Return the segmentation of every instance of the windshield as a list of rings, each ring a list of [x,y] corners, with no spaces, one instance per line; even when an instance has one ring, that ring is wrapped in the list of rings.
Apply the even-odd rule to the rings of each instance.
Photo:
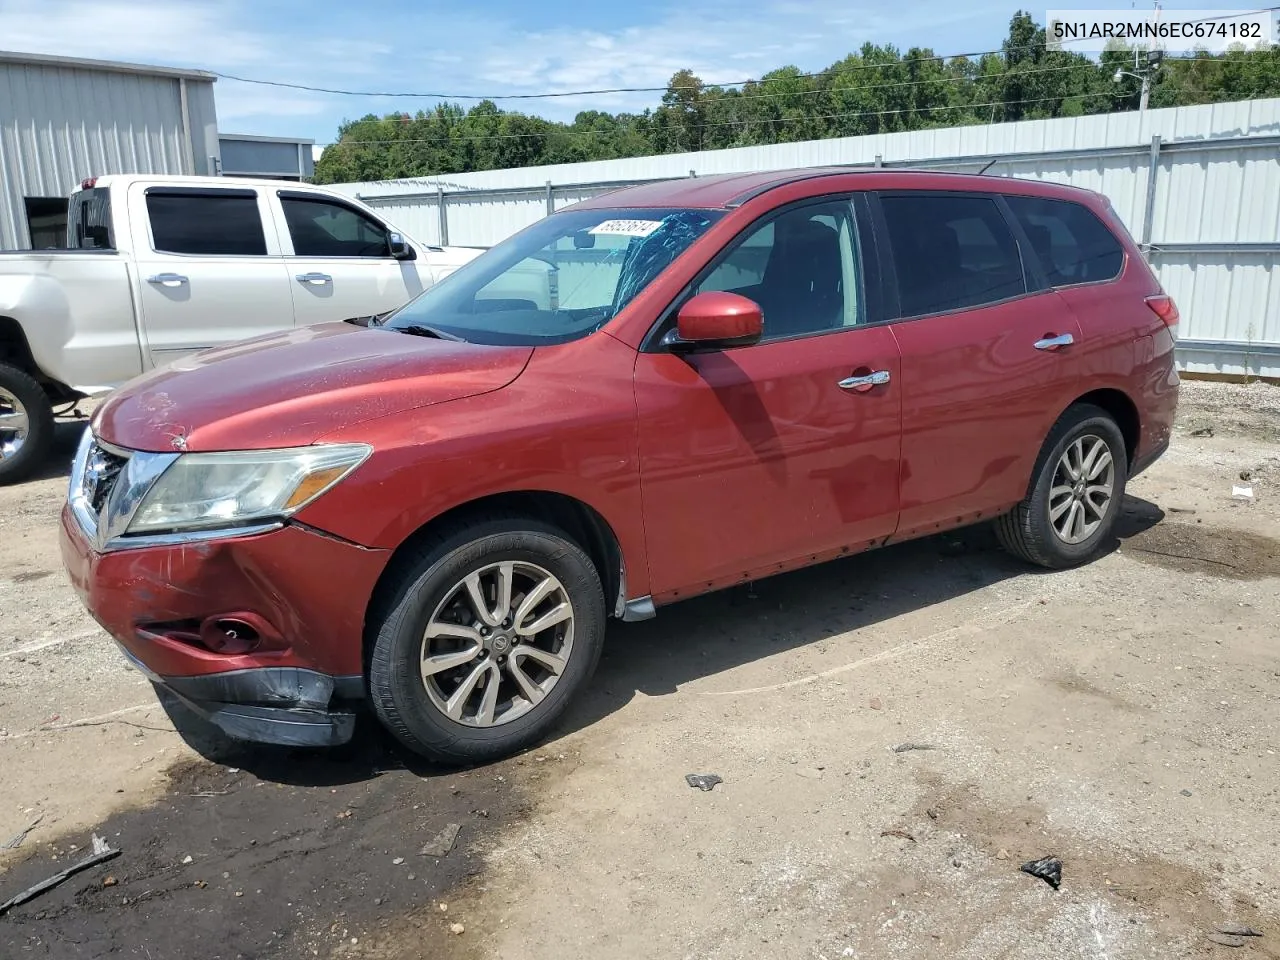
[[[554,215],[498,245],[433,286],[385,321],[386,328],[419,332],[423,329],[472,342],[499,345],[544,345],[568,342],[593,333],[620,311],[713,224],[723,214],[708,210],[627,208],[572,211]]]

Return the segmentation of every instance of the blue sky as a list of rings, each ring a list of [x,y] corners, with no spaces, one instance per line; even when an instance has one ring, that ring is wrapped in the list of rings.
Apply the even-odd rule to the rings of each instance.
[[[501,94],[662,85],[680,68],[689,67],[707,81],[743,80],[784,64],[819,70],[866,42],[929,46],[940,54],[997,49],[1018,4],[977,0],[968,5],[952,0],[665,0],[551,0],[389,3],[382,0],[168,0],[0,0],[0,47],[13,50],[194,67],[257,78],[347,89]],[[430,106],[433,101],[339,96],[221,81],[216,85],[219,126],[224,132],[309,137],[321,144],[333,140],[342,119]],[[622,94],[498,104],[564,120],[582,109],[639,109],[657,102],[659,94]],[[1146,3],[1054,0],[1052,9],[1151,7]],[[1240,4],[1169,0],[1164,9],[1251,9]],[[1045,20],[1045,9],[1031,9],[1038,22]]]

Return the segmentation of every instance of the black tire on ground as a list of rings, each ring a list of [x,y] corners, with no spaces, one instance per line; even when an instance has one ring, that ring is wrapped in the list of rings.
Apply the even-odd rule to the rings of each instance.
[[[29,421],[28,432],[22,447],[14,456],[0,459],[0,486],[24,479],[46,462],[53,445],[55,424],[51,404],[44,390],[37,381],[24,371],[0,362],[0,388],[11,394],[21,403]],[[5,435],[0,431],[0,442]]]
[[[158,699],[183,742],[206,760],[224,765],[241,765],[258,749],[255,745],[231,737],[215,724],[195,711],[173,692],[157,684],[153,684]]]
[[[368,622],[373,644],[369,668],[370,700],[378,717],[391,733],[411,750],[431,760],[450,765],[481,764],[506,757],[542,739],[592,675],[600,658],[607,617],[600,575],[584,550],[557,527],[530,518],[494,514],[438,532],[399,560],[372,605]],[[534,564],[553,575],[563,587],[573,612],[572,650],[559,677],[542,700],[518,718],[490,726],[469,725],[450,718],[431,700],[421,673],[425,629],[438,608],[470,573],[505,561]]]
[[[1026,498],[1009,513],[997,519],[994,524],[995,533],[1003,548],[1023,560],[1049,569],[1063,569],[1082,564],[1096,558],[1111,541],[1116,520],[1121,508],[1127,480],[1128,458],[1125,440],[1114,420],[1105,410],[1090,404],[1078,404],[1068,409],[1051,429],[1037,460],[1031,487]],[[1078,440],[1094,436],[1105,443],[1114,465],[1114,485],[1112,497],[1103,512],[1102,521],[1090,535],[1079,543],[1069,543],[1057,533],[1050,520],[1050,493],[1059,463],[1065,451]]]

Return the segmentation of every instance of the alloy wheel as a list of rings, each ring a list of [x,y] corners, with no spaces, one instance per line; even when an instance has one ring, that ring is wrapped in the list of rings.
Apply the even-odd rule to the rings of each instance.
[[[1109,444],[1102,438],[1089,433],[1073,439],[1061,455],[1055,471],[1048,499],[1049,520],[1056,535],[1065,543],[1074,545],[1084,542],[1101,526],[1114,497],[1116,476],[1114,459]]]
[[[432,704],[451,720],[472,727],[493,727],[515,720],[539,706],[563,674],[573,649],[574,611],[571,599],[561,581],[541,566],[523,561],[503,561],[478,568],[452,587],[430,617],[421,643],[421,678]]]
[[[30,431],[30,420],[28,412],[18,397],[8,390],[0,388],[0,461],[10,459],[18,455],[24,446]]]

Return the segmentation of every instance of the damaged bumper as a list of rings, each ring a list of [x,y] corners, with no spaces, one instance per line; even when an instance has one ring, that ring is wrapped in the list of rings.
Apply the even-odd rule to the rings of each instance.
[[[249,536],[97,552],[68,506],[62,514],[61,553],[72,584],[90,613],[115,639],[130,662],[152,680],[233,738],[298,746],[331,746],[351,739],[356,708],[364,696],[362,643],[365,610],[375,585],[389,557],[389,551],[368,549],[295,525]]]

